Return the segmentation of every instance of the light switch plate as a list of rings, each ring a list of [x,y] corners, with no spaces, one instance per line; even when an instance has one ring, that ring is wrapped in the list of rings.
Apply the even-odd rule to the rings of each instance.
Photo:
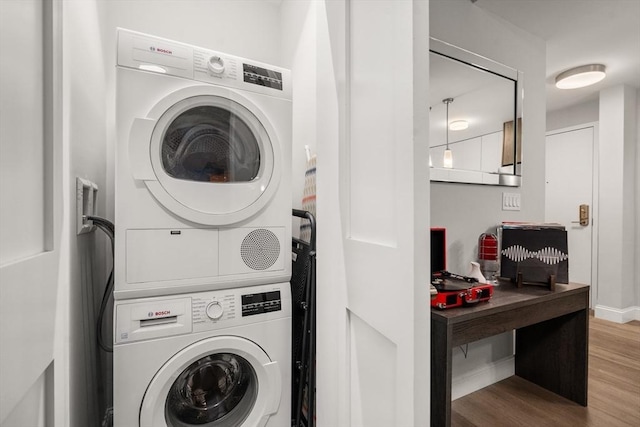
[[[521,197],[520,193],[510,193],[502,192],[502,211],[521,211]]]
[[[77,231],[78,235],[90,232],[95,230],[95,227],[91,221],[84,221],[84,217],[92,216],[97,214],[97,197],[98,187],[94,182],[77,177],[76,180],[76,196],[77,218],[76,217]]]

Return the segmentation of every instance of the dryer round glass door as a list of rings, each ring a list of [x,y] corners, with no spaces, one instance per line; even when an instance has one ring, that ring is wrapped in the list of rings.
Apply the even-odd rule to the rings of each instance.
[[[246,122],[227,105],[226,108],[207,104],[189,108],[175,117],[164,133],[161,144],[160,153],[163,171],[171,177],[179,180],[216,183],[250,182],[258,178],[261,171],[261,155],[265,149],[264,145]],[[240,106],[234,106],[233,110],[239,110]]]
[[[140,427],[156,427],[160,426],[179,427],[207,426],[212,427],[261,427],[268,421],[270,415],[276,413],[280,404],[282,384],[280,368],[277,362],[273,362],[259,346],[249,340],[233,336],[209,338],[192,344],[176,354],[163,365],[153,378],[145,392],[140,411]]]
[[[233,90],[212,86],[196,86],[179,90],[162,99],[150,112],[146,118],[135,119],[131,133],[129,152],[134,178],[143,180],[155,199],[171,212],[178,216],[193,222],[208,225],[228,225],[248,219],[268,204],[276,192],[279,183],[282,165],[280,147],[277,134],[264,113],[248,99]]]

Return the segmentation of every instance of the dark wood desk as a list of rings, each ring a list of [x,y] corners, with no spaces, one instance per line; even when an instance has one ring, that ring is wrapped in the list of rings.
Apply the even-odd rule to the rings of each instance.
[[[589,286],[580,284],[557,284],[555,292],[535,285],[517,289],[515,284],[507,283],[496,286],[492,300],[474,306],[441,310],[431,308],[431,427],[451,426],[452,347],[475,341],[516,329],[515,374],[582,405],[587,406],[588,330]]]

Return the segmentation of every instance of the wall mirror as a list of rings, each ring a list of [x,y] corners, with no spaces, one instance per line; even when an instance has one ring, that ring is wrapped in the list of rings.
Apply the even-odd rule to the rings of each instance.
[[[522,156],[522,73],[517,70],[434,38],[430,38],[430,181],[451,182],[491,185],[519,186],[521,182]]]

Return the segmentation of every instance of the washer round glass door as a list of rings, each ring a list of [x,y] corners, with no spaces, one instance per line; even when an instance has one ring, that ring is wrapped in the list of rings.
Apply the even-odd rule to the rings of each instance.
[[[255,371],[249,362],[241,356],[231,353],[216,353],[198,359],[182,371],[171,387],[165,405],[165,417],[169,425],[184,426],[207,425],[218,425],[223,422],[228,425],[240,425],[247,417],[253,407],[257,393],[257,379]]]
[[[140,426],[193,427],[197,426],[218,427],[245,426],[263,426],[269,415],[275,412],[279,405],[281,390],[280,370],[277,362],[272,362],[260,347],[248,340],[233,336],[209,338],[195,343],[179,352],[163,365],[149,385],[145,393],[140,411]]]
[[[262,111],[247,98],[232,90],[213,86],[195,86],[179,90],[162,99],[151,111],[147,118],[135,120],[131,143],[134,147],[144,139],[148,145],[148,158],[141,163],[149,162],[153,173],[142,178],[157,201],[174,214],[193,222],[210,225],[223,225],[235,223],[249,218],[265,206],[275,194],[279,183],[281,168],[280,145],[275,131]],[[138,132],[135,125],[145,121],[152,124],[148,131]],[[132,166],[140,163],[134,160]]]

